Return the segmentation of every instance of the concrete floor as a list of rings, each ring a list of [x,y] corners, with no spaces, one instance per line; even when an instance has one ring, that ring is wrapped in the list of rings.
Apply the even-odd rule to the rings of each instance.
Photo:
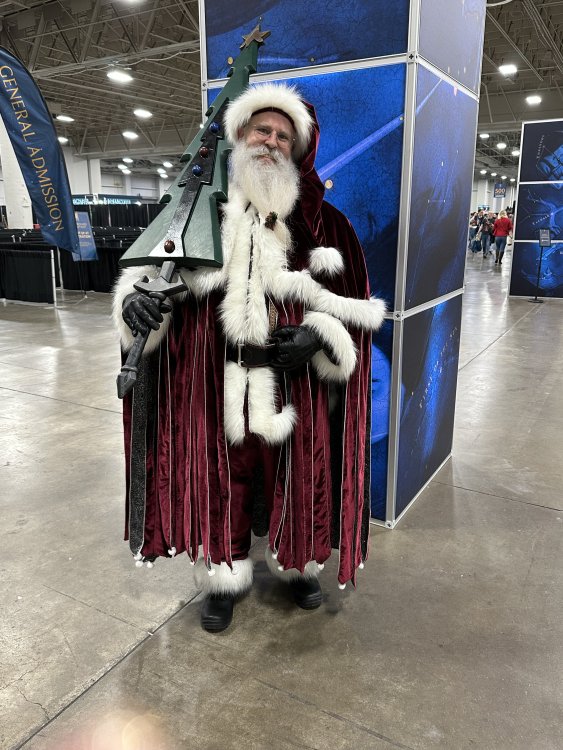
[[[199,628],[199,601],[185,557],[157,563],[153,570],[136,569],[121,538],[123,485],[120,405],[114,393],[119,353],[110,327],[108,295],[68,296],[62,309],[12,304],[0,307],[0,504],[2,515],[0,654],[0,747],[59,750],[192,750],[317,748],[321,750],[415,748],[459,750],[560,750],[563,746],[562,584],[563,304],[557,300],[541,305],[506,298],[510,257],[501,269],[479,258],[468,258],[454,455],[393,532],[373,527],[371,555],[356,592],[337,590],[333,560],[323,574],[326,602],[317,612],[301,612],[287,601],[284,589],[270,578],[262,562],[263,540],[254,545],[257,582],[250,596],[236,607],[233,627],[222,635],[208,635]]]

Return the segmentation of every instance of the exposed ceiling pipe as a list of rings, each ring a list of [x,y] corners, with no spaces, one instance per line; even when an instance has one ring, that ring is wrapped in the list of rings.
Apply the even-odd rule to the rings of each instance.
[[[509,3],[513,1],[511,0],[499,0],[495,2],[487,2],[485,7],[489,8],[508,4]]]

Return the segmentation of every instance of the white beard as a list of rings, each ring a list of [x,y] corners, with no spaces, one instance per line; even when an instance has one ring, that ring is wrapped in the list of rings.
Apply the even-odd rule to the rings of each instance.
[[[291,213],[299,194],[299,172],[294,162],[290,159],[285,158],[277,149],[271,150],[264,146],[249,146],[240,139],[233,148],[230,159],[230,168],[231,180],[242,192],[245,197],[264,217],[274,211],[282,221]],[[259,155],[270,155],[276,161],[272,162],[259,159]]]

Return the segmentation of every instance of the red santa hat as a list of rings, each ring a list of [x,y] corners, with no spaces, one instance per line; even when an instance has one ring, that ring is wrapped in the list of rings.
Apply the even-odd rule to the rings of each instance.
[[[238,97],[229,104],[225,117],[225,131],[228,139],[234,144],[238,139],[238,130],[246,126],[253,115],[265,111],[279,112],[289,119],[293,126],[295,133],[295,143],[293,155],[296,160],[302,157],[307,150],[313,121],[303,101],[296,91],[295,87],[277,83],[266,83],[249,87]]]

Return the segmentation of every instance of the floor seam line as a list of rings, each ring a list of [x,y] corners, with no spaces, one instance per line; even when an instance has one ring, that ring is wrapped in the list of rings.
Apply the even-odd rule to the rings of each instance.
[[[533,312],[535,312],[535,308],[531,308],[508,328],[508,329],[501,334],[471,359],[458,369],[458,373],[462,371],[466,367],[487,351],[505,336],[509,333],[525,318]]]
[[[113,664],[84,690],[76,696],[67,704],[63,707],[44,724],[25,738],[20,744],[14,746],[13,750],[20,750],[29,742],[52,723],[75,703],[86,694],[117,667],[130,656],[147,641],[155,635],[178,614],[187,607],[199,596],[200,592],[197,592],[182,606],[174,612],[151,633],[147,631],[147,635],[137,643],[125,654]]]
[[[147,632],[151,635],[150,631],[143,631],[143,629],[123,619],[101,609],[78,598],[47,585],[48,584],[40,584],[45,588],[46,588],[72,600],[96,611],[131,627],[138,629],[142,632]]]
[[[66,400],[44,395],[11,388],[4,386],[0,386],[0,390],[6,390],[13,393],[28,395],[55,401],[57,402],[69,404],[82,407],[87,409],[91,409],[116,414],[120,414],[121,410],[104,409],[106,408],[92,406]]]
[[[557,512],[563,512],[563,509],[555,508],[551,506],[546,506],[530,502],[516,498],[509,497],[492,493],[490,493],[472,488],[454,484],[450,484],[439,480],[432,480],[437,484],[465,490],[465,491],[472,492],[494,498],[507,500],[540,508]]]
[[[373,730],[360,723],[323,708],[301,696],[296,694],[291,691],[285,690],[279,686],[268,682],[257,677],[253,677],[257,682],[277,691],[281,692],[295,700],[305,705],[312,706],[324,714],[357,728],[388,743],[392,746],[404,750],[415,750],[411,747],[407,746]]]

